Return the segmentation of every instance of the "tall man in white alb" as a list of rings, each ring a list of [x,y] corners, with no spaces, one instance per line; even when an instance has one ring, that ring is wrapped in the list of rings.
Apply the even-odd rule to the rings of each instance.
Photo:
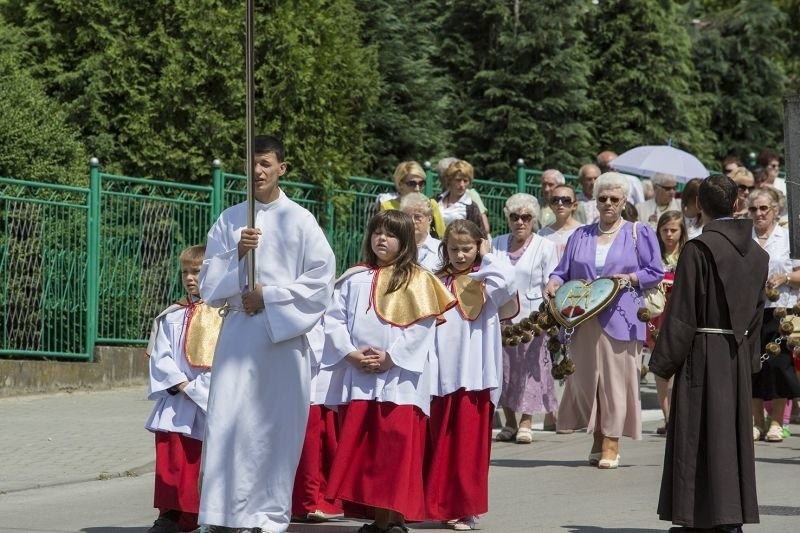
[[[254,194],[255,200],[255,228],[247,228],[247,202],[226,209],[210,230],[200,281],[200,293],[208,305],[227,308],[215,355],[215,374],[211,384],[204,447],[199,522],[220,532],[230,528],[261,528],[263,532],[285,532],[289,523],[293,482],[303,443],[309,407],[310,359],[306,334],[316,325],[331,299],[336,265],[333,252],[313,215],[284,195],[277,182],[286,171],[281,142],[272,136],[255,137]],[[246,252],[254,250],[256,267],[254,291],[247,290]]]

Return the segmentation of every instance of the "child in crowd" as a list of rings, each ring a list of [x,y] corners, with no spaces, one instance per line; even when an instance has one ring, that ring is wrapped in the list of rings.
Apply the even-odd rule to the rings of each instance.
[[[455,530],[475,530],[479,515],[488,511],[488,482],[493,416],[500,394],[503,367],[499,307],[516,297],[515,269],[510,262],[492,254],[490,243],[483,231],[471,221],[455,220],[447,226],[442,245],[443,268],[438,274],[455,297],[458,305],[444,314],[445,322],[436,329],[436,358],[431,364],[433,373],[431,411],[429,423],[429,445],[425,489],[428,517],[437,520],[450,520]]]
[[[207,306],[200,300],[198,279],[205,251],[205,245],[187,247],[180,255],[181,282],[187,293],[186,299],[172,305],[155,319],[147,352],[150,364],[149,399],[157,402],[145,426],[155,434],[156,461],[154,504],[161,514],[147,533],[173,533],[196,530],[199,504],[198,481],[209,389],[211,364],[221,323],[218,311]]]
[[[338,419],[337,412],[325,406],[324,401],[331,372],[319,372],[325,337],[324,332],[324,324],[321,320],[307,335],[311,351],[311,378],[310,397],[311,401],[305,438],[295,478],[292,499],[292,520],[299,522],[324,522],[343,513],[340,508],[324,499],[330,467],[335,456],[338,440]]]
[[[323,371],[331,372],[327,405],[339,405],[340,439],[331,470],[326,499],[342,501],[346,515],[374,518],[374,522],[360,527],[359,533],[406,532],[405,520],[424,520],[423,469],[427,419],[430,405],[429,354],[434,349],[435,327],[438,317],[455,304],[453,297],[435,276],[418,265],[413,221],[406,213],[388,209],[373,216],[368,224],[364,249],[366,265],[358,265],[345,272],[336,284],[333,300],[325,316],[326,337],[322,363]]]

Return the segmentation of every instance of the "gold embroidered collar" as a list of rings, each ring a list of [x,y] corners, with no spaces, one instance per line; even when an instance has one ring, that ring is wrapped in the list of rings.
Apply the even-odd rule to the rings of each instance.
[[[415,269],[408,284],[394,292],[386,294],[394,269],[393,265],[374,269],[374,274],[371,292],[371,301],[377,315],[383,320],[395,326],[405,327],[430,317],[438,317],[456,304],[454,297],[433,274],[419,267]]]

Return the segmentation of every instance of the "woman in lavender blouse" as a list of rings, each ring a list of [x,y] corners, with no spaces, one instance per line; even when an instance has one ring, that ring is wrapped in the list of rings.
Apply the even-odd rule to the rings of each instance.
[[[568,378],[558,413],[557,426],[559,430],[573,430],[587,427],[594,439],[588,462],[604,469],[617,467],[619,463],[619,437],[627,436],[637,440],[641,439],[641,411],[639,384],[643,344],[646,337],[646,324],[637,319],[638,303],[626,288],[598,315],[575,328],[569,349],[576,366],[576,372]],[[602,276],[625,280],[641,295],[641,289],[656,286],[663,278],[660,250],[655,233],[647,224],[636,224],[637,242],[633,239],[634,224],[620,218],[629,190],[628,180],[621,174],[609,172],[598,177],[593,188],[600,216],[597,223],[578,228],[569,239],[565,250],[545,289],[546,298],[551,298],[562,284],[570,280],[579,279],[590,281]]]

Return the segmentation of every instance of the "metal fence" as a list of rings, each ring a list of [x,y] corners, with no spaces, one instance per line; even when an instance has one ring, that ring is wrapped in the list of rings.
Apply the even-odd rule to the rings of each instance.
[[[245,177],[222,172],[218,165],[213,166],[210,186],[191,185],[107,174],[93,161],[88,188],[70,187],[0,178],[0,309],[3,331],[0,356],[91,360],[96,344],[145,344],[153,318],[168,304],[182,295],[177,259],[182,248],[205,241],[209,227],[224,208],[246,199]],[[287,195],[311,211],[323,226],[336,255],[338,272],[361,260],[363,234],[368,218],[374,211],[376,194],[394,190],[393,182],[352,176],[346,188],[326,191],[317,186],[289,181],[280,183]],[[519,168],[516,184],[477,180],[473,184],[486,204],[494,233],[506,231],[501,208],[509,195],[522,191],[538,195],[540,171]],[[433,178],[429,180],[429,194],[437,193]]]

